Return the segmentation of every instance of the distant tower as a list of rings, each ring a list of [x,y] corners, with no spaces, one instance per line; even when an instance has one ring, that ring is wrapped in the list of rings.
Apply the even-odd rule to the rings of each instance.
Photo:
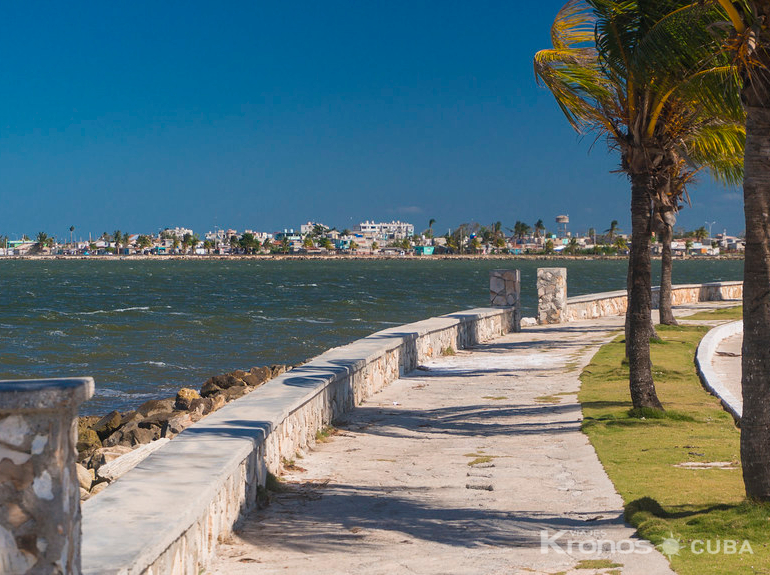
[[[569,215],[559,215],[556,217],[557,229],[561,237],[567,237],[568,233]]]

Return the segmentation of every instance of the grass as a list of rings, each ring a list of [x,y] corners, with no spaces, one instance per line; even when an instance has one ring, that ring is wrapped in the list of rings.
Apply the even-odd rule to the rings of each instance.
[[[450,346],[447,346],[447,347],[441,350],[441,356],[455,356],[456,352],[454,348]]]
[[[663,342],[650,344],[657,392],[667,411],[632,410],[628,390],[628,367],[623,365],[624,346],[620,337],[600,349],[581,375],[582,386],[578,397],[583,409],[583,430],[589,437],[604,467],[624,501],[626,520],[637,528],[641,536],[658,545],[671,535],[683,545],[679,555],[671,556],[672,567],[681,574],[708,574],[770,573],[770,506],[746,502],[739,462],[739,431],[717,400],[702,388],[693,364],[695,349],[708,328],[701,326],[668,327],[656,326]],[[712,549],[718,540],[738,540],[738,550],[747,539],[754,553],[698,553],[698,541],[711,541]],[[685,462],[733,462],[735,469],[688,469],[675,466]],[[724,317],[724,309],[704,318]]]
[[[506,396],[483,396],[482,399],[485,399],[499,401],[508,399],[508,397]]]
[[[706,312],[699,312],[693,315],[684,317],[681,319],[690,320],[737,320],[742,319],[742,306],[737,306],[733,307],[723,308],[717,310]]]
[[[332,426],[326,426],[316,432],[315,437],[315,441],[318,443],[323,443],[329,440],[329,438],[339,433],[339,430]]]
[[[580,561],[575,565],[574,569],[610,569],[614,568],[623,567],[623,565],[614,562],[608,559],[585,559]]]
[[[474,466],[480,464],[492,462],[495,458],[495,456],[486,455],[482,453],[468,453],[463,456],[473,459],[466,464],[469,466]]]

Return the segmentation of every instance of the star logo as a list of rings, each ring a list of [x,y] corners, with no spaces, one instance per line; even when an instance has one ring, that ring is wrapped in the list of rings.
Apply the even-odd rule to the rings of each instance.
[[[658,549],[669,558],[674,555],[680,555],[680,550],[684,547],[681,542],[679,538],[674,536],[672,532],[669,532],[669,537],[665,538],[661,544],[657,545]]]

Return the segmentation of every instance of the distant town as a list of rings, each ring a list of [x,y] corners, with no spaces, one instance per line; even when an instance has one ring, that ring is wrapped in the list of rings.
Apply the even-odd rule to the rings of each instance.
[[[191,229],[180,227],[163,229],[156,234],[134,234],[118,230],[85,240],[76,238],[76,227],[71,225],[69,237],[55,238],[42,231],[33,237],[25,235],[14,239],[0,235],[0,256],[21,256],[44,255],[58,256],[143,255],[249,255],[272,254],[319,255],[345,254],[362,255],[414,255],[427,256],[445,254],[487,255],[496,254],[523,255],[626,255],[631,238],[619,228],[617,221],[612,221],[602,232],[591,227],[584,235],[569,232],[569,216],[561,215],[555,218],[554,229],[548,230],[541,219],[531,225],[518,221],[510,228],[496,222],[488,226],[477,224],[463,224],[441,235],[435,229],[436,220],[430,219],[423,231],[415,232],[415,224],[399,221],[381,222],[365,221],[350,229],[339,229],[316,222],[308,222],[295,229],[269,233],[251,230],[219,229],[200,235]],[[674,256],[714,256],[743,253],[745,245],[743,238],[720,233],[712,236],[708,221],[706,225],[691,231],[676,229],[671,246]],[[659,254],[663,246],[655,241],[652,248],[653,254]]]

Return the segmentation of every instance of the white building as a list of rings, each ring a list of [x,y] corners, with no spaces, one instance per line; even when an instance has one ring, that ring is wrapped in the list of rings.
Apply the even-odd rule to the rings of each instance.
[[[354,232],[360,233],[365,237],[385,240],[389,239],[396,240],[404,239],[406,237],[410,237],[414,235],[414,225],[399,221],[395,221],[378,223],[367,221],[361,223],[354,228]]]

